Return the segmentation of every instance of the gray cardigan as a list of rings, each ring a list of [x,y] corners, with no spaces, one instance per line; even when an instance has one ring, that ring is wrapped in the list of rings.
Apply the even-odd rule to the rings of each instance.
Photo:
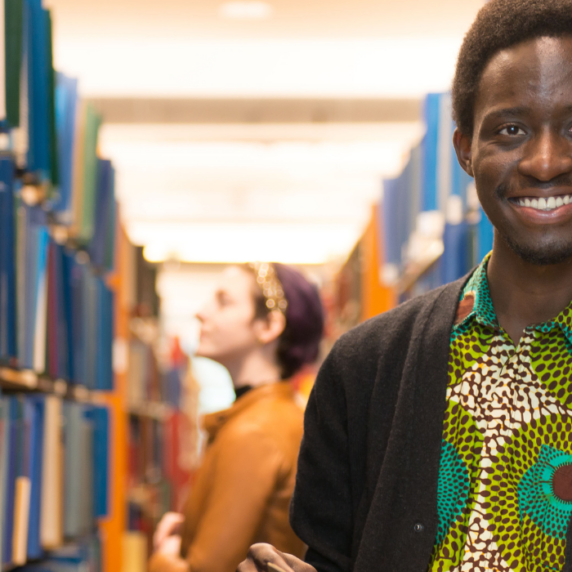
[[[305,560],[322,572],[427,572],[437,532],[437,488],[445,407],[450,333],[465,278],[406,303],[359,326],[340,338],[323,364],[309,401],[305,419],[305,433],[300,453],[296,487],[291,507],[291,522],[295,531],[309,547]],[[572,541],[569,529],[564,571],[572,572],[571,556]]]

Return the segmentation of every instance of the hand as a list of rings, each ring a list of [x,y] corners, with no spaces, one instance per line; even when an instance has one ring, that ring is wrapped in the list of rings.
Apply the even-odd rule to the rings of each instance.
[[[175,558],[180,558],[181,544],[181,535],[172,535],[165,538],[159,545],[155,547],[155,553],[164,555],[169,556]]]
[[[168,548],[169,554],[173,548],[176,541],[171,539],[178,538],[179,546],[180,551],[180,534],[184,518],[182,514],[172,512],[168,512],[163,517],[157,526],[153,539],[153,545],[155,550],[159,550],[162,552]]]
[[[238,567],[237,572],[280,572],[273,567],[276,567],[284,572],[317,572],[315,568],[296,557],[292,555],[280,552],[270,544],[259,543],[251,546],[247,558]]]

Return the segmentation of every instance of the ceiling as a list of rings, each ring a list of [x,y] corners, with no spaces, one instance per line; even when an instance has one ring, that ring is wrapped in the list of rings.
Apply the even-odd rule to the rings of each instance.
[[[399,0],[271,0],[273,12],[268,20],[246,22],[224,19],[219,16],[220,3],[215,0],[50,0],[46,3],[55,10],[57,33],[63,39],[76,38],[107,39],[128,38],[171,39],[176,38],[217,39],[335,38],[340,39],[429,36],[461,37],[472,21],[477,10],[483,3],[479,0]]]
[[[422,136],[421,104],[424,93],[449,89],[458,47],[483,0],[270,0],[272,16],[260,21],[232,21],[219,16],[220,3],[212,0],[48,0],[55,21],[55,57],[58,70],[80,78],[81,93],[99,108],[106,122],[101,139],[101,152],[113,160],[117,169],[117,190],[128,232],[134,241],[145,246],[151,260],[177,259],[193,262],[224,262],[247,259],[267,259],[316,264],[344,257],[355,243],[370,213],[371,204],[380,198],[383,177],[397,175],[410,148]]]

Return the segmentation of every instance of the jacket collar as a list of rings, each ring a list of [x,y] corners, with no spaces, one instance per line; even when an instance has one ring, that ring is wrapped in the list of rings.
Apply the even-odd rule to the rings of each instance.
[[[288,380],[264,385],[251,390],[238,400],[228,409],[205,415],[202,422],[203,428],[208,434],[210,442],[212,441],[223,426],[231,419],[241,414],[255,404],[265,399],[274,398],[287,398],[292,399],[294,394],[291,386]]]

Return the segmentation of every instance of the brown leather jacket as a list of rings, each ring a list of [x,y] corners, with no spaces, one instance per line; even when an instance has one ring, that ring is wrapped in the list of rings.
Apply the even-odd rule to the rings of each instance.
[[[304,554],[304,545],[295,535],[289,524],[289,504],[294,488],[297,459],[303,428],[303,413],[294,400],[292,389],[288,383],[275,383],[250,390],[228,410],[206,416],[203,423],[209,437],[206,453],[185,508],[185,523],[182,536],[182,555],[188,562],[191,572],[235,572],[237,565],[245,558],[250,545],[257,542],[268,542],[283,551],[300,556]]]

